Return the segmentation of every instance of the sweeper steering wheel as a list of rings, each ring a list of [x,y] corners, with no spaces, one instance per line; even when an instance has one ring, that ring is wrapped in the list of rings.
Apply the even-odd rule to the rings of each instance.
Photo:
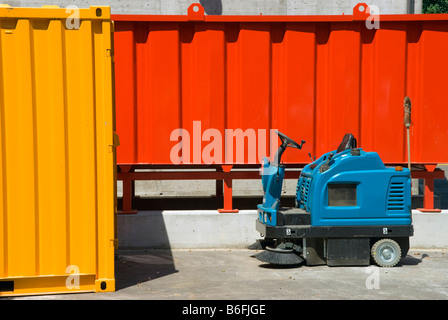
[[[286,147],[290,147],[300,149],[302,149],[302,147],[305,142],[303,139],[301,142],[301,144],[299,144],[284,134],[277,130],[275,131],[279,137],[281,141],[283,146],[286,148]]]

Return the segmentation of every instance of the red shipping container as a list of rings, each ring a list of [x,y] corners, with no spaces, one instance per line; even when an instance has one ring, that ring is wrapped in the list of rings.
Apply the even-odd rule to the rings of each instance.
[[[171,152],[178,142],[170,139],[173,130],[184,129],[190,134],[190,163],[204,163],[203,159],[192,159],[195,151],[204,149],[210,142],[204,141],[194,144],[207,129],[217,129],[224,138],[226,129],[254,130],[257,134],[257,142],[269,148],[269,129],[277,129],[299,142],[303,139],[307,141],[302,150],[290,150],[282,159],[287,164],[300,166],[309,163],[309,153],[315,156],[336,149],[345,133],[350,132],[357,138],[359,147],[367,151],[377,151],[386,164],[406,164],[408,160],[403,102],[406,95],[412,99],[412,124],[410,132],[411,160],[413,164],[433,165],[448,162],[448,128],[446,100],[448,65],[448,15],[379,15],[379,29],[368,27],[370,16],[361,10],[364,5],[355,6],[353,15],[329,16],[206,16],[201,6],[196,13],[191,6],[186,16],[114,15],[115,27],[114,39],[115,43],[116,101],[117,131],[120,137],[118,165],[172,165]],[[256,164],[259,160],[248,157],[247,140],[244,164]],[[193,134],[193,121],[200,121],[201,129],[198,136]],[[268,134],[264,141],[258,134],[259,129]],[[229,163],[237,163],[234,151],[234,156]],[[227,150],[222,142],[222,155]],[[217,165],[226,163],[224,157]]]

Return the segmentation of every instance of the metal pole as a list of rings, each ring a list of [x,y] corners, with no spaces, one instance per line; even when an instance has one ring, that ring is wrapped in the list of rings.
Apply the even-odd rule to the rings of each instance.
[[[408,0],[408,14],[415,14],[415,0]]]
[[[404,102],[404,113],[405,111],[404,121],[407,132],[407,141],[408,161],[408,167],[410,171],[411,169],[411,161],[410,142],[410,136],[411,116],[411,107],[412,109],[411,101],[409,97],[405,97]]]

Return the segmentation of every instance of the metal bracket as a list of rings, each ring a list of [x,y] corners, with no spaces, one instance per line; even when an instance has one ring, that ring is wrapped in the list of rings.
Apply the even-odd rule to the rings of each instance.
[[[204,9],[200,3],[192,3],[188,8],[188,12],[187,10],[188,16],[188,20],[193,21],[204,21],[205,19],[205,13]]]
[[[370,15],[370,10],[369,6],[365,3],[358,3],[353,9],[353,20],[356,21],[360,20],[361,21],[365,21]]]

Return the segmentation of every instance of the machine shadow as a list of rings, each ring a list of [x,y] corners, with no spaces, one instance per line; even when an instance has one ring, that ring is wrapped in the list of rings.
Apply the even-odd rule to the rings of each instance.
[[[259,262],[261,263],[263,263],[259,265],[260,268],[267,269],[274,269],[278,270],[289,269],[296,269],[307,265],[304,263],[296,265],[278,265],[266,263]]]
[[[422,254],[419,259],[415,257],[408,254],[406,257],[401,259],[400,262],[393,268],[399,268],[405,266],[415,266],[421,263],[425,258],[426,258],[430,256],[426,254]],[[259,268],[272,269],[292,269],[299,268],[303,266],[309,267],[304,263],[303,263],[295,265],[278,265],[260,262]],[[334,267],[327,266],[330,268],[342,268],[347,266],[332,266]],[[252,255],[249,257],[256,259],[255,254],[256,256],[256,253]],[[370,266],[375,266],[374,262],[371,262]],[[367,266],[354,266],[357,267],[369,267]]]
[[[424,258],[429,257],[427,254],[423,254],[419,257],[421,258],[417,258],[408,254],[406,257],[401,259],[401,260],[396,267],[401,267],[405,265],[414,266],[420,264]]]

